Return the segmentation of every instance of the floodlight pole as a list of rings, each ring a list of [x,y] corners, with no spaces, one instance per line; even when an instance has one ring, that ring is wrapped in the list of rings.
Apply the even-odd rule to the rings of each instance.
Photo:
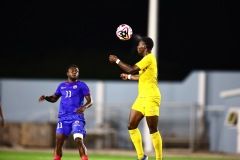
[[[154,46],[152,50],[152,52],[156,57],[157,60],[157,50],[158,44],[157,40],[158,34],[158,2],[161,0],[149,0],[148,24],[148,36],[151,37],[154,42]],[[143,136],[144,148],[145,152],[152,152],[153,150],[152,142],[149,131],[146,121],[145,121],[143,125]]]
[[[148,36],[152,38],[154,42],[154,46],[152,50],[152,52],[157,59],[158,52],[157,54],[158,44],[158,18],[159,20],[158,13],[159,9],[158,6],[158,2],[159,4],[160,0],[149,0],[149,7],[148,11],[149,9],[148,16]]]
[[[104,115],[104,82],[102,81],[98,81],[96,85],[96,116],[95,114],[96,118],[96,127],[101,129],[101,126],[102,128],[104,121],[103,123]]]

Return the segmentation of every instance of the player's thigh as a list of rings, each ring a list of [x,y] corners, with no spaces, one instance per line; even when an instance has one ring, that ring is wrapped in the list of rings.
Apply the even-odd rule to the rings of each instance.
[[[137,128],[141,120],[143,119],[144,115],[140,112],[136,110],[132,109],[131,110],[129,116],[128,129],[133,129]]]
[[[145,115],[145,111],[144,98],[140,98],[138,97],[133,104],[131,108],[133,110],[135,110],[141,113],[143,114],[141,115]]]
[[[82,138],[85,137],[86,133],[85,126],[85,121],[81,120],[75,120],[74,122],[73,120],[72,127],[72,132],[75,140],[76,137]]]
[[[159,116],[160,102],[160,97],[149,97],[151,98],[147,98],[144,102],[144,106],[146,106],[145,109],[145,116]]]
[[[57,134],[64,134],[65,136],[69,136],[71,132],[72,128],[71,123],[71,121],[63,121],[59,120],[57,124],[56,133]]]

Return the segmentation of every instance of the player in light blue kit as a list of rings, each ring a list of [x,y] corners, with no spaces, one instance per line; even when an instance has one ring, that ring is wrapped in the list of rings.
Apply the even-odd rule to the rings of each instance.
[[[79,75],[79,69],[77,65],[72,64],[68,67],[67,72],[68,82],[62,82],[58,87],[56,91],[53,95],[49,96],[42,95],[39,99],[39,103],[45,100],[53,103],[57,101],[61,96],[60,106],[58,116],[59,120],[57,125],[56,134],[56,142],[54,152],[54,160],[61,160],[62,154],[62,147],[65,141],[72,131],[73,136],[78,148],[81,160],[88,160],[87,150],[82,139],[86,136],[85,125],[84,111],[92,105],[92,100],[88,86],[84,82],[77,80]],[[84,99],[85,98],[86,102],[84,105]]]

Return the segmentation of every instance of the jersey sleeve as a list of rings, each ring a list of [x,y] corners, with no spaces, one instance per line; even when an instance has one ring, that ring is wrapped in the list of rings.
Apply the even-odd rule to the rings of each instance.
[[[90,95],[90,91],[88,85],[87,87],[86,83],[82,82],[82,91],[84,96]]]
[[[60,97],[62,95],[61,92],[60,87],[61,89],[61,83],[56,90],[54,94],[55,94],[55,95]]]
[[[152,63],[151,58],[150,56],[145,56],[145,57],[135,64],[136,65],[142,70],[145,68],[146,68]]]

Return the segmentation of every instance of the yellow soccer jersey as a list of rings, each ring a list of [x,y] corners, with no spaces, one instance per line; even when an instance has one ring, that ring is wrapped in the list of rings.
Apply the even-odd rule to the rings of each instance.
[[[147,55],[143,57],[144,58],[135,64],[142,70],[139,71],[139,75],[138,92],[138,96],[141,97],[157,97],[161,96],[161,94],[158,85],[157,72],[157,64],[155,56],[151,53]]]

